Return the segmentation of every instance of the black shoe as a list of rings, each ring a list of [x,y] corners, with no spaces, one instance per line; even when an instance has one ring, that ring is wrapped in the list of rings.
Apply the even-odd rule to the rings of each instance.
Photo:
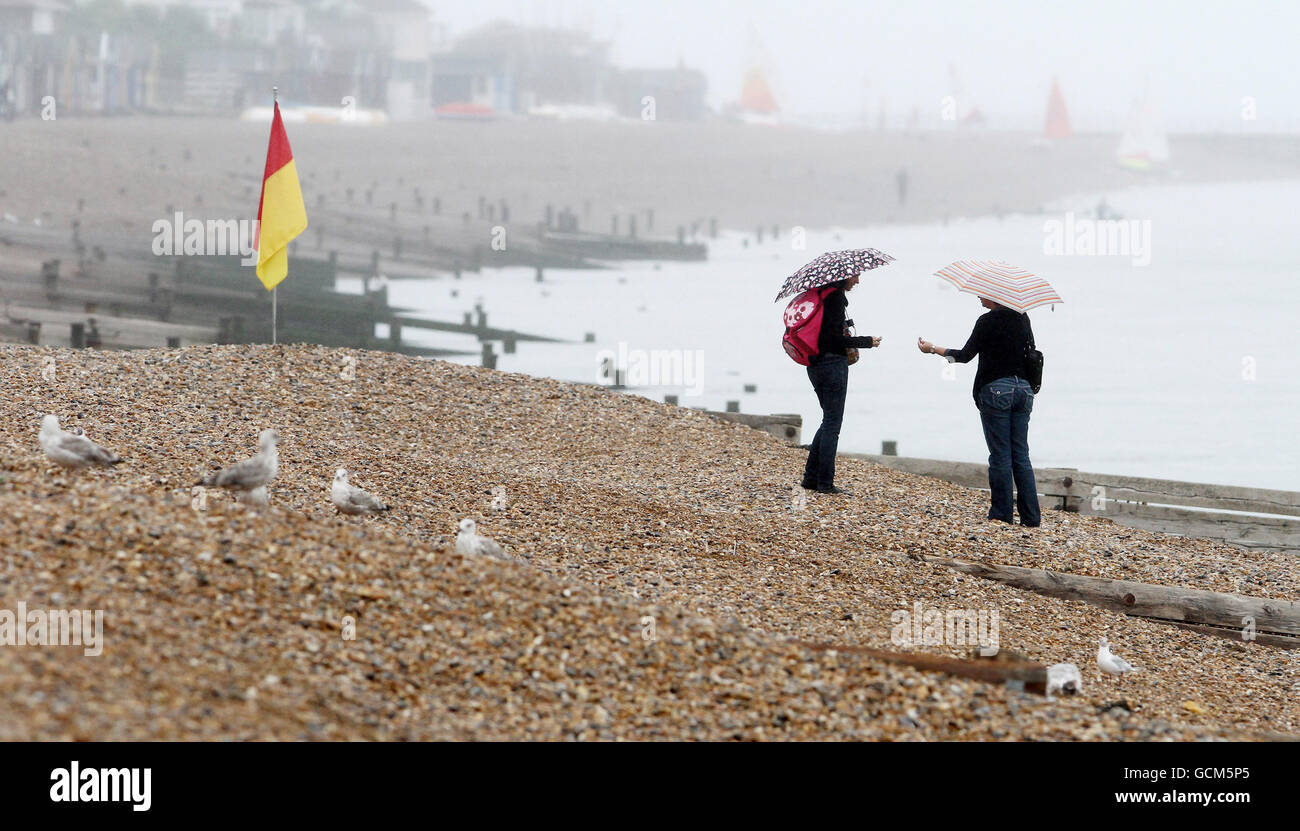
[[[850,492],[839,488],[833,485],[820,485],[815,488],[816,492],[826,494],[850,495]]]
[[[817,486],[815,482],[805,479],[800,482],[800,484],[803,489],[810,490],[816,490]]]

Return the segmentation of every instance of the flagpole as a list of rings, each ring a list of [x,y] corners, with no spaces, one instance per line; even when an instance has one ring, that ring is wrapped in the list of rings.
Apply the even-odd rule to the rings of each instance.
[[[272,344],[277,345],[278,305],[278,283],[272,290],[273,299],[272,310]],[[273,108],[278,102],[278,86],[273,86]]]

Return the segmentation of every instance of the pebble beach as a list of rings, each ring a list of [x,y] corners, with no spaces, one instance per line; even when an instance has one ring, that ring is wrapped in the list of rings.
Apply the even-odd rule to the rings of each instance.
[[[3,346],[7,394],[0,404],[0,608],[103,609],[104,653],[92,658],[75,647],[0,646],[0,740],[666,740],[1192,740],[1285,738],[1300,731],[1300,659],[1291,651],[1203,635],[993,583],[915,559],[929,555],[1275,598],[1293,598],[1300,571],[1293,556],[1137,531],[1099,519],[1047,510],[1035,531],[985,522],[985,494],[852,460],[842,459],[837,481],[852,497],[794,496],[805,452],[748,427],[606,389],[388,354],[301,346],[210,346],[124,352]],[[811,644],[891,648],[892,614],[919,604],[927,608],[997,610],[1001,648],[1045,664],[1073,662],[1083,671],[1082,694],[1050,700],[998,685],[929,673]],[[223,493],[192,488],[199,476],[252,453],[260,430],[280,431],[280,471],[266,508],[239,505]],[[43,458],[35,434],[46,412],[120,454],[125,461],[111,470],[61,471]],[[339,517],[328,500],[331,477],[339,466],[393,509],[376,518]],[[455,524],[466,516],[525,564],[455,554]],[[1100,675],[1093,659],[1100,636],[1143,672],[1121,678]],[[956,646],[913,646],[915,650],[966,658]]]

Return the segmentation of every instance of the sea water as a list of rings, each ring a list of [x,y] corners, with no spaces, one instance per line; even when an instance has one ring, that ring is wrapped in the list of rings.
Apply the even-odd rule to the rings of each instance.
[[[389,286],[390,302],[438,319],[457,320],[481,302],[492,326],[566,339],[566,344],[520,343],[516,354],[500,354],[497,369],[585,382],[608,380],[600,365],[612,355],[688,354],[700,358],[700,376],[628,391],[659,400],[675,393],[681,405],[720,409],[733,400],[747,413],[801,413],[807,442],[821,417],[805,370],[780,349],[783,304],[772,301],[784,278],[821,251],[872,246],[894,255],[897,262],[864,274],[847,310],[859,333],[885,339],[852,368],[840,449],[879,453],[882,440],[895,440],[900,455],[979,462],[987,457],[971,389],[976,364],[952,365],[915,347],[918,336],[945,347],[962,347],[982,309],[974,296],[958,292],[932,273],[955,259],[1003,259],[1046,277],[1065,299],[1063,304],[1030,312],[1038,345],[1046,357],[1043,387],[1036,399],[1029,435],[1034,464],[1105,473],[1300,490],[1300,343],[1300,235],[1294,230],[1299,180],[1261,183],[1144,186],[1105,194],[1109,208],[1148,233],[1148,250],[1088,255],[1086,244],[1059,246],[1063,225],[1079,234],[1101,197],[1062,200],[1039,215],[806,232],[801,248],[791,228],[759,244],[749,235],[729,234],[710,242],[707,262],[620,262],[605,270],[547,270],[542,284],[525,268],[488,269],[456,280],[396,281]],[[411,332],[412,342],[466,351],[452,360],[478,364],[478,344],[471,335]]]

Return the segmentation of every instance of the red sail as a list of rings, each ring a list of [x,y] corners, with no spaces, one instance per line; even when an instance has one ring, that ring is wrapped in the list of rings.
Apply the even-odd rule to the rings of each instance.
[[[1066,106],[1058,81],[1054,78],[1049,98],[1044,136],[1048,139],[1063,139],[1071,136],[1072,131]]]
[[[778,108],[769,86],[761,70],[753,69],[745,73],[739,107],[743,112],[765,115],[775,113]]]

